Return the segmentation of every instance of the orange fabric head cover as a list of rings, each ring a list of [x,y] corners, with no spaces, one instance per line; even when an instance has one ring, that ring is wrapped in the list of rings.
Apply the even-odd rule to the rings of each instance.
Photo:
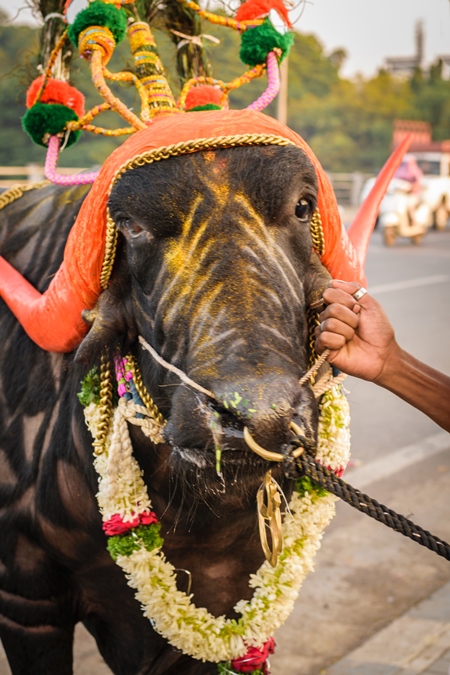
[[[80,315],[82,310],[93,308],[101,292],[100,277],[105,250],[106,218],[107,201],[111,184],[120,167],[134,157],[154,149],[192,140],[249,134],[266,134],[279,136],[292,142],[303,150],[315,166],[319,183],[319,204],[326,246],[321,260],[335,278],[365,282],[362,266],[343,228],[332,187],[323,169],[307,144],[294,132],[270,117],[250,110],[237,111],[214,111],[156,118],[148,128],[133,135],[107,159],[83,204],[68,239],[62,264],[46,292],[42,295],[4,260],[0,258],[0,294],[13,312],[32,340],[45,350],[57,352],[69,352],[78,346],[89,328]],[[246,145],[244,140],[236,145]]]

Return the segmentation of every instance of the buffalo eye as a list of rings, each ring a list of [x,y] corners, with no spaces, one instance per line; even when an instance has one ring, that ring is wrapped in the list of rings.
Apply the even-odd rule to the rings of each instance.
[[[300,199],[296,206],[295,214],[298,219],[302,221],[306,221],[310,217],[311,211],[311,204],[308,200],[304,199]]]
[[[142,234],[145,230],[135,221],[131,219],[127,219],[123,221],[123,228],[126,232],[132,238],[136,238]]]

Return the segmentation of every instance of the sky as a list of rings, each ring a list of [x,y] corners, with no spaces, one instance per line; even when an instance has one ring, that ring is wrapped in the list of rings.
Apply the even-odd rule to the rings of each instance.
[[[450,55],[450,0],[306,0],[301,18],[296,22],[296,28],[303,32],[311,32],[318,36],[328,51],[343,46],[348,53],[348,58],[342,71],[344,75],[351,76],[359,72],[371,76],[383,64],[385,56],[412,56],[415,52],[415,26],[418,20],[423,20],[425,32],[425,54],[426,62],[433,61],[439,55]]]
[[[296,9],[293,13],[293,18],[302,13],[295,25],[298,30],[316,35],[328,51],[342,47],[347,51],[348,55],[341,72],[344,76],[352,77],[359,73],[369,76],[375,73],[377,69],[383,65],[385,56],[412,56],[415,52],[415,24],[420,20],[424,22],[425,36],[425,56],[427,64],[431,62],[439,55],[450,55],[450,0],[303,0],[303,6]],[[0,6],[11,16],[25,4],[24,0],[0,0]],[[21,13],[16,22],[34,22],[28,10]]]

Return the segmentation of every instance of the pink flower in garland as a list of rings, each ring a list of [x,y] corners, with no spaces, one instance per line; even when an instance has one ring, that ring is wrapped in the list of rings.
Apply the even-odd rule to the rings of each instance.
[[[158,518],[154,512],[150,512],[148,513],[143,513],[139,515],[139,521],[141,525],[149,525],[158,522]]]
[[[333,468],[329,465],[325,466],[328,470],[333,472],[337,476],[341,478],[345,470],[345,466],[341,466],[337,468]],[[322,464],[321,460],[320,459],[316,459],[317,462],[321,464]]]
[[[107,536],[123,535],[131,529],[140,525],[148,525],[159,522],[154,512],[145,512],[135,516],[132,520],[130,520],[125,522],[119,514],[115,514],[102,524],[103,529]]]
[[[269,638],[269,640],[265,643],[261,649],[256,647],[249,647],[245,655],[231,661],[232,668],[239,673],[252,673],[254,670],[263,669],[264,675],[268,675],[268,667],[266,662],[270,654],[273,654],[275,650],[275,642],[273,638]]]

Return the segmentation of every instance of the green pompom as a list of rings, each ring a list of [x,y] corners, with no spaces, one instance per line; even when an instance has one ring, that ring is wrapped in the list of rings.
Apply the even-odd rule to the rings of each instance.
[[[73,24],[69,27],[68,31],[69,37],[73,44],[77,46],[80,33],[87,28],[94,26],[105,26],[110,30],[117,44],[124,38],[127,25],[127,17],[124,9],[117,9],[114,5],[106,4],[100,0],[94,0],[87,8],[83,10],[77,15]]]
[[[129,532],[125,534],[112,536],[108,538],[107,548],[114,561],[120,555],[129,556],[143,544],[146,550],[150,551],[163,545],[163,540],[160,536],[160,524],[156,523],[149,526],[140,525],[134,528]]]
[[[37,103],[28,109],[22,120],[22,126],[36,144],[46,147],[43,139],[46,134],[52,136],[63,132],[66,126],[69,121],[76,121],[79,119],[76,113],[70,107],[60,104],[53,104]],[[81,131],[76,131],[70,133],[67,143],[67,147],[75,143],[81,135]]]
[[[282,54],[280,62],[287,56],[294,41],[294,36],[292,32],[288,32],[284,34],[279,33],[267,18],[262,25],[248,29],[242,34],[241,42],[240,57],[243,63],[250,66],[255,66],[259,64],[265,63],[268,53],[277,48],[281,50]]]
[[[222,107],[218,105],[210,103],[210,104],[199,105],[189,109],[185,112],[205,111],[214,110],[222,110]]]

